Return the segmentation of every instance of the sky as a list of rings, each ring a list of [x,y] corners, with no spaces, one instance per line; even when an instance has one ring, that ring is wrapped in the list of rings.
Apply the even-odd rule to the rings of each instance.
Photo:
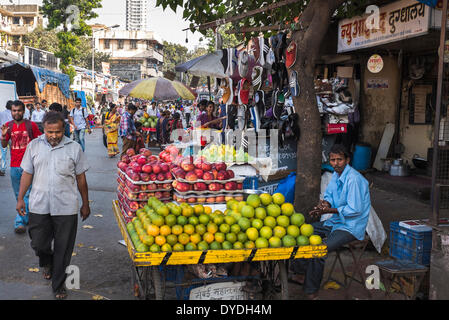
[[[168,8],[164,11],[161,7],[155,8],[156,0],[149,0],[149,30],[155,32],[160,39],[170,42],[180,44],[192,50],[197,46],[206,43],[198,41],[203,37],[199,32],[193,34],[189,31],[187,32],[188,42],[186,44],[186,31],[181,31],[189,26],[190,22],[183,20],[182,15],[182,10],[178,7],[176,14],[172,9]],[[91,23],[100,23],[109,26],[120,24],[119,30],[125,30],[126,26],[126,0],[102,0],[103,8],[95,10],[99,15],[99,17],[88,22]],[[11,0],[16,4],[42,4],[42,0]],[[0,4],[9,4],[9,0],[0,0]]]

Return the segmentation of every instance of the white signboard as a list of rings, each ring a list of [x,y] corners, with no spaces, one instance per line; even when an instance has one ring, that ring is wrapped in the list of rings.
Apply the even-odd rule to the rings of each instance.
[[[10,100],[14,101],[18,99],[16,88],[16,83],[13,81],[9,81],[1,80],[0,83],[0,111],[2,111],[6,110],[6,103]]]
[[[192,289],[190,292],[189,300],[248,300],[248,294],[241,289],[245,284],[245,282],[223,282],[221,283],[216,283],[207,285]]]
[[[431,8],[423,4],[413,0],[402,0],[379,8],[379,10],[371,13],[339,21],[338,32],[338,53],[376,46],[382,44],[402,40],[407,38],[414,37],[427,33],[429,29]]]

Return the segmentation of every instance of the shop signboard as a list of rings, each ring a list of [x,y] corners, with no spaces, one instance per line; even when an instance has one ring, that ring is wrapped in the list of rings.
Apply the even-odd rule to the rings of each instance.
[[[413,0],[402,0],[381,7],[377,10],[372,11],[371,13],[346,19],[339,21],[338,30],[338,53],[377,46],[383,44],[418,36],[428,33],[432,9],[424,4]]]

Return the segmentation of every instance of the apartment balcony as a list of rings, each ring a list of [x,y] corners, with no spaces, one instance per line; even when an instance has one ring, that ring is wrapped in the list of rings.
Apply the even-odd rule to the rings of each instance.
[[[25,35],[34,31],[36,27],[33,25],[14,25],[2,23],[0,23],[0,30],[1,32],[5,32],[11,35]]]

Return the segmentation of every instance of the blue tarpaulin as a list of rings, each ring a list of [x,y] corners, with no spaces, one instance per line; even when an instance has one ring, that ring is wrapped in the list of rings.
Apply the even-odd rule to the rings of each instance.
[[[77,98],[81,98],[82,102],[82,107],[86,108],[87,107],[87,103],[86,96],[85,92],[83,91],[74,90],[74,94],[75,93]]]
[[[427,5],[431,7],[435,8],[435,7],[437,4],[438,0],[416,0],[419,2]]]
[[[34,66],[19,62],[14,63],[3,65],[4,68],[8,68],[13,66],[18,65],[26,69],[31,69],[35,78],[36,82],[38,83],[39,91],[42,92],[47,84],[56,84],[64,95],[65,97],[70,98],[70,78],[68,75],[58,72]]]

